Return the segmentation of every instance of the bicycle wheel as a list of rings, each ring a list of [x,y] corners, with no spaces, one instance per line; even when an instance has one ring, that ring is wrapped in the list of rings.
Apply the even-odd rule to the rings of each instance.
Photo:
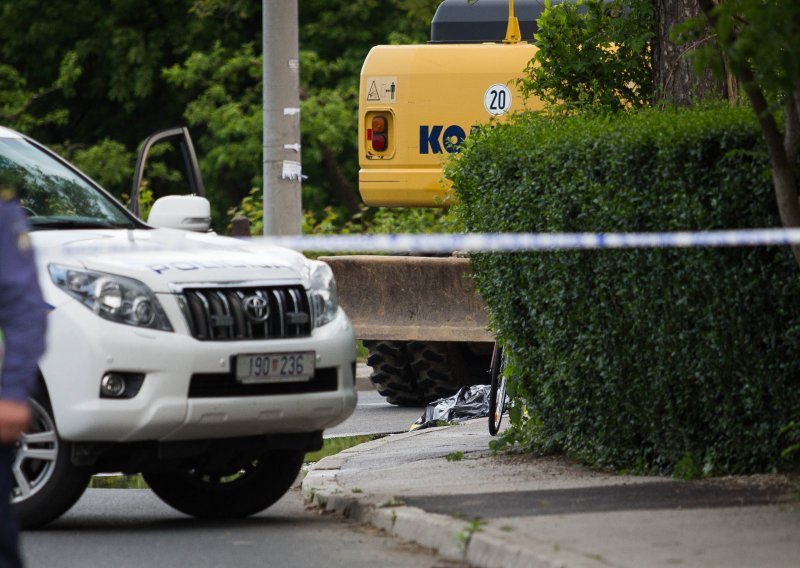
[[[502,418],[506,405],[506,386],[505,365],[506,359],[503,350],[495,343],[492,359],[491,368],[491,378],[489,398],[489,412],[488,421],[490,434],[493,436],[497,434],[500,428]]]

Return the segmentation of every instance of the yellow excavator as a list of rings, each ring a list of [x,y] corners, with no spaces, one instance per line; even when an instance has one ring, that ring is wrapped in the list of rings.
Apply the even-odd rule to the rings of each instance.
[[[516,17],[514,0],[443,0],[432,19],[430,43],[419,45],[383,45],[372,48],[363,64],[360,81],[359,120],[359,188],[363,201],[370,206],[405,207],[445,207],[450,202],[449,182],[443,178],[442,167],[447,157],[458,152],[462,142],[476,129],[518,110],[541,108],[541,101],[521,98],[515,85],[537,50],[532,41],[543,5],[542,0],[516,0],[522,18]],[[488,329],[485,308],[469,277],[469,259],[453,255],[444,257],[359,255],[324,258],[335,271],[341,301],[368,350],[372,384],[390,403],[416,407],[454,392],[462,386],[487,383],[493,336]]]

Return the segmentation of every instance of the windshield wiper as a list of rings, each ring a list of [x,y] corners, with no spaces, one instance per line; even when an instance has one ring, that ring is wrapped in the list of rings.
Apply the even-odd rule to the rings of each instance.
[[[50,228],[57,229],[109,229],[134,228],[131,223],[114,223],[97,220],[85,219],[76,219],[30,218],[29,222],[33,230]]]

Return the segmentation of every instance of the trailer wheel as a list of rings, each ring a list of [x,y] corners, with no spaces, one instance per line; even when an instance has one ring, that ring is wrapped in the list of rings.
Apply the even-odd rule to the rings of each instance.
[[[388,402],[395,405],[417,407],[424,406],[426,402],[419,392],[413,372],[409,364],[406,349],[406,342],[396,341],[365,341],[363,345],[369,349],[367,364],[372,368],[371,381],[381,396],[385,397]]]
[[[488,384],[490,377],[488,373],[491,355],[487,358],[485,354],[472,352],[467,343],[453,342],[426,342],[414,341],[408,343],[407,352],[420,394],[428,402],[455,394],[461,387],[479,384]]]

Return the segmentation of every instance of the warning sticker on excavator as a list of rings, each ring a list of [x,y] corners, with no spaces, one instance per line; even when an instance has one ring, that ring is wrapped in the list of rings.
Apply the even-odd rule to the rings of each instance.
[[[397,77],[385,76],[380,77],[366,77],[366,102],[378,104],[392,104],[396,102],[397,96]]]

